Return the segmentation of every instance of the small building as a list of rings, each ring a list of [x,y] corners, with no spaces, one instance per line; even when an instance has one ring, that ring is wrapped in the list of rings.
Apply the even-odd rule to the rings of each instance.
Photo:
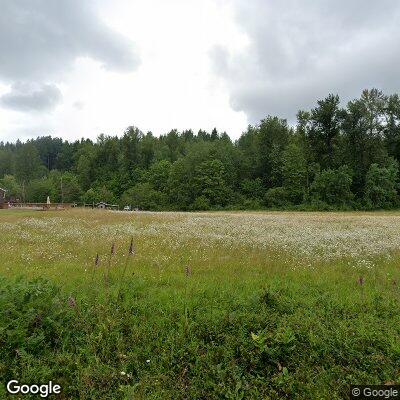
[[[8,208],[8,202],[6,200],[6,190],[2,188],[0,188],[0,209],[4,208]]]

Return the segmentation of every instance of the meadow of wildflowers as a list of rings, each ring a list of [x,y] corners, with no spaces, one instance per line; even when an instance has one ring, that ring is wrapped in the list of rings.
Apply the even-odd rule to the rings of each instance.
[[[71,210],[62,212],[22,212],[4,211],[0,213],[1,284],[0,301],[0,377],[3,382],[17,375],[22,381],[59,380],[64,398],[135,399],[171,398],[204,399],[347,398],[350,383],[400,383],[400,319],[398,313],[400,302],[400,213],[319,213],[267,212],[166,213]]]

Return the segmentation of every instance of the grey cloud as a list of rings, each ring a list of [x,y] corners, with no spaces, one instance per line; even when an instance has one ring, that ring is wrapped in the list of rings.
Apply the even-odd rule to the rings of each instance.
[[[134,70],[139,65],[139,58],[135,51],[134,46],[127,38],[111,29],[100,20],[95,11],[93,0],[59,0],[55,1],[41,0],[0,0],[0,78],[8,80],[47,80],[52,77],[57,77],[59,73],[69,67],[78,56],[91,57],[101,62],[105,68],[120,71]]]
[[[11,91],[0,97],[0,104],[2,107],[18,111],[44,111],[53,109],[62,99],[62,95],[59,89],[54,84],[39,84],[17,83],[12,86]]]
[[[233,0],[238,24],[249,39],[250,45],[242,52],[233,54],[222,48],[215,48],[211,53],[215,70],[226,82],[230,92],[231,105],[236,110],[245,111],[251,123],[255,123],[268,114],[278,115],[294,122],[297,109],[313,107],[318,98],[324,97],[329,93],[338,93],[344,102],[358,96],[363,88],[377,87],[389,92],[400,91],[400,81],[397,73],[400,62],[400,27],[398,23],[400,14],[400,4],[394,0],[384,0],[379,2],[360,0],[347,1],[343,0],[333,2],[329,0],[314,1],[310,0],[299,2],[295,0],[282,1],[276,0],[254,0],[250,2],[245,0]]]

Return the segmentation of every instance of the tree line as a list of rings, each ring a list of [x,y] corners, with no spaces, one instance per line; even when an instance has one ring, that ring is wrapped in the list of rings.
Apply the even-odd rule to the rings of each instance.
[[[55,202],[97,203],[101,201],[148,210],[258,209],[264,208],[295,209],[389,209],[399,207],[400,116],[400,100],[398,94],[386,95],[376,89],[363,91],[362,96],[342,107],[338,96],[330,94],[311,110],[298,112],[296,126],[291,126],[283,119],[269,115],[257,125],[248,127],[234,143],[226,133],[200,131],[196,135],[191,129],[180,132],[173,130],[157,138],[150,132],[144,133],[134,126],[127,128],[121,137],[100,135],[95,142],[88,139],[71,142],[49,136],[16,143],[0,143],[0,187],[7,189],[8,195],[26,202],[44,202],[48,196]]]

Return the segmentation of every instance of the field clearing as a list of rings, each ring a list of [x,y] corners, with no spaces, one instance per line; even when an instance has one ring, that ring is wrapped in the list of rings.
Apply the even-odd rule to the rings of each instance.
[[[3,312],[0,322],[0,377],[5,380],[16,374],[27,381],[59,378],[63,385],[65,398],[113,398],[273,399],[278,398],[325,399],[346,398],[350,384],[400,382],[400,321],[398,313],[400,302],[400,212],[369,213],[220,212],[210,213],[127,213],[90,210],[71,210],[60,212],[29,212],[2,210],[0,214],[1,275],[4,282],[0,298]],[[127,254],[131,237],[134,244],[134,256]],[[58,338],[55,343],[46,339],[49,333]],[[114,242],[115,254],[109,254]],[[39,316],[41,322],[31,327]],[[38,296],[26,295],[33,290]]]
[[[96,253],[105,253],[113,241],[122,247],[132,236],[138,249],[137,256],[139,261],[166,272],[173,272],[177,262],[216,269],[212,265],[203,265],[208,261],[218,261],[218,265],[237,263],[239,258],[244,265],[247,258],[257,258],[257,263],[267,268],[278,261],[288,265],[287,269],[302,267],[316,268],[319,264],[340,263],[346,261],[348,266],[361,272],[365,269],[373,269],[375,263],[395,261],[400,251],[400,214],[392,213],[293,213],[289,212],[273,213],[149,213],[126,213],[76,210],[63,212],[36,212],[2,211],[0,215],[1,244],[3,251],[3,272],[18,273],[24,272],[34,275],[37,268],[43,274],[57,277],[56,268],[58,264],[74,264],[68,280],[89,270]],[[62,271],[60,279],[67,278]]]

